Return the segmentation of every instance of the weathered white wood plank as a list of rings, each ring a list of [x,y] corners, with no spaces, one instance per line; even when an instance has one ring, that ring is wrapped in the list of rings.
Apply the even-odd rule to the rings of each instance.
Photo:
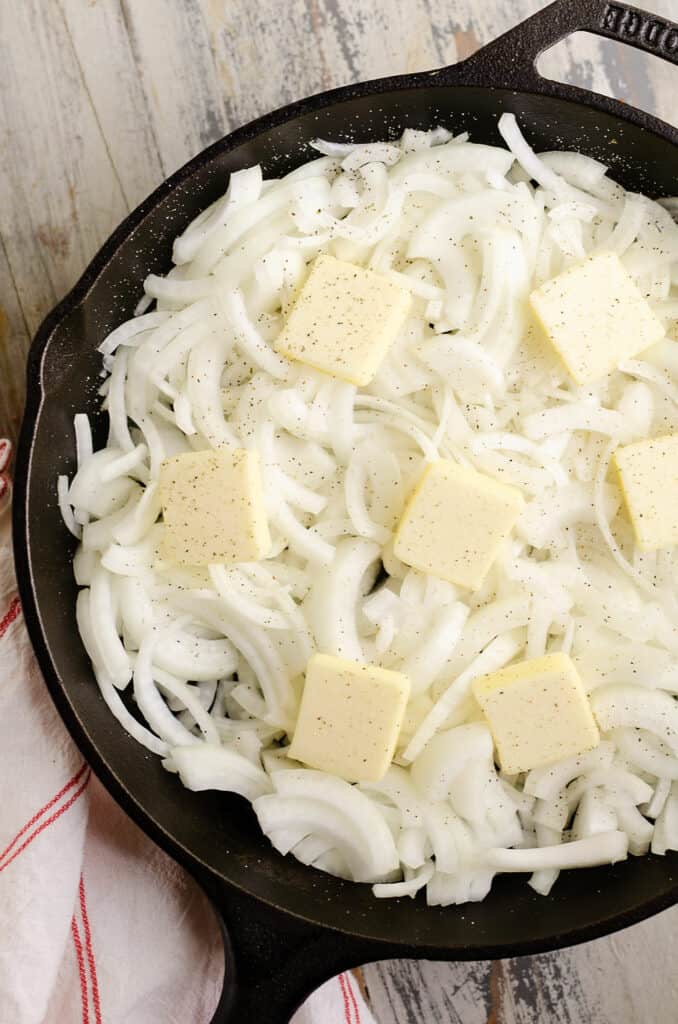
[[[4,317],[0,317],[0,437],[5,436],[15,438],[18,432],[20,417],[20,410],[23,402],[25,354],[28,346],[29,334],[24,315],[19,303],[16,285],[12,278],[4,247],[0,245],[0,292],[5,302]]]
[[[228,130],[222,89],[216,73],[206,23],[198,0],[183,0],[169,3],[165,0],[120,0],[132,50],[145,97],[145,107],[141,115],[151,119],[164,175],[169,175],[194,155]]]
[[[492,963],[453,964],[404,960],[365,966],[363,972],[370,1004],[380,1024],[467,1024],[486,1024],[490,1019],[494,987]],[[502,1019],[502,1024],[509,1024]]]
[[[165,176],[155,133],[155,123],[148,106],[126,21],[123,7],[117,2],[85,3],[81,0],[60,0],[67,29],[82,76],[82,89],[89,99],[101,131],[127,207],[132,210]]]
[[[672,1024],[678,1017],[678,975],[674,967],[674,951],[678,936],[678,911],[672,910],[610,937],[554,953],[495,962],[443,963],[403,961],[369,965],[362,969],[371,1004],[381,1024],[448,1024],[536,1024],[660,1024]]]
[[[356,0],[296,0],[283,4],[224,3],[220,0],[202,0],[230,122],[242,123],[281,105],[314,93],[350,82],[436,66],[440,63],[434,42],[432,22],[425,0],[409,0],[405,4],[392,0],[374,0],[369,4]],[[285,46],[285,40],[294,39],[295,46]]]
[[[126,212],[123,196],[87,93],[59,5],[27,0],[19,5],[2,5],[0,29],[0,59],[3,69],[2,116],[8,139],[2,148],[0,170],[4,183],[0,217],[2,236],[29,328],[33,330],[51,303],[71,285],[98,246]]]
[[[59,5],[27,0],[17,5],[0,5],[0,64],[3,69],[3,87],[0,94],[0,122],[3,127],[3,144],[0,148],[0,231],[7,268],[1,278],[0,304],[9,311],[13,326],[8,361],[16,365],[12,387],[2,384],[2,421],[10,426],[16,422],[23,388],[23,368],[15,357],[25,348],[25,336],[15,310],[22,309],[25,332],[32,333],[54,302],[70,288],[101,243],[126,212],[126,206],[80,74],[78,64]]]

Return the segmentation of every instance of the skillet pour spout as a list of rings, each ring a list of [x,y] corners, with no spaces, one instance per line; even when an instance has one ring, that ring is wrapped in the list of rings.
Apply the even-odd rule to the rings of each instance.
[[[221,195],[231,172],[260,162],[267,176],[280,176],[309,159],[312,138],[367,141],[399,136],[405,128],[429,129],[442,124],[457,132],[467,128],[475,141],[499,145],[496,121],[503,111],[513,111],[536,150],[575,149],[603,161],[626,188],[655,196],[674,194],[678,177],[678,130],[654,117],[620,102],[541,78],[534,64],[541,53],[574,31],[585,30],[678,63],[678,25],[622,3],[603,0],[558,0],[460,64],[439,70],[352,85],[304,100],[257,120],[215,143],[165,182],[114,232],[73,290],[42,323],[29,354],[27,404],[18,450],[14,512],[15,563],[26,622],[47,686],[71,734],[103,783],[140,826],[193,874],[210,897],[222,923],[226,966],[224,991],[213,1021],[283,1024],[317,984],[347,967],[384,958],[481,959],[536,953],[591,939],[634,923],[675,903],[678,893],[676,858],[646,856],[608,867],[567,873],[548,897],[538,896],[515,876],[499,878],[485,901],[472,907],[428,908],[421,899],[376,901],[369,889],[315,871],[275,852],[260,831],[251,809],[238,796],[188,792],[114,722],[98,691],[74,621],[76,588],[67,552],[74,551],[56,507],[56,475],[73,472],[76,453],[71,431],[74,412],[85,410],[101,429],[97,392],[100,361],[97,346],[116,324],[132,316],[144,276],[169,269],[172,241],[192,218]]]

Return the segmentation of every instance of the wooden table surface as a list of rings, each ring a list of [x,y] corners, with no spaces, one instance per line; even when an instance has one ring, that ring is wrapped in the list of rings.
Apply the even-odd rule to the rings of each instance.
[[[539,0],[0,0],[1,135],[0,162],[0,300],[9,325],[0,347],[0,435],[16,436],[22,405],[24,358],[30,339],[46,312],[68,291],[109,233],[159,182],[209,143],[255,116],[305,95],[366,78],[437,67],[454,62],[546,4]],[[674,1024],[678,1021],[678,980],[673,949],[678,945],[678,910],[672,910],[617,935],[558,953],[493,963],[452,964],[396,962],[367,966],[362,976],[379,1023],[545,1024]],[[543,57],[539,68],[549,75],[620,97],[678,124],[675,99],[678,72],[661,61],[581,34],[565,42]],[[678,19],[678,0],[648,0],[657,14]]]

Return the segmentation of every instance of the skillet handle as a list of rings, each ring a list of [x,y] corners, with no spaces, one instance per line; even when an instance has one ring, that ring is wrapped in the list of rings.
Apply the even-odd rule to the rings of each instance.
[[[308,924],[231,887],[206,885],[203,879],[202,885],[211,901],[221,925],[225,956],[224,988],[211,1024],[288,1024],[295,1011],[316,988],[335,975],[363,963],[402,955],[402,950],[390,945],[360,939]]]
[[[551,81],[541,76],[536,67],[537,58],[545,51],[574,32],[585,31],[623,43],[662,58],[673,64],[678,64],[678,24],[617,0],[556,0],[545,8],[496,39],[462,62],[441,70],[440,76],[454,84],[514,89],[564,97],[581,98],[587,91]]]

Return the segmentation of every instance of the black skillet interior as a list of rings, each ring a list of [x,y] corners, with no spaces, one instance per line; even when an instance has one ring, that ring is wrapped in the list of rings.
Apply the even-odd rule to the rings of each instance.
[[[48,687],[73,736],[106,786],[142,827],[195,875],[226,917],[233,944],[225,934],[229,969],[234,956],[242,984],[237,997],[231,984],[224,993],[218,1019],[251,1017],[263,1023],[282,1020],[307,990],[347,965],[392,956],[469,959],[535,952],[591,938],[628,924],[676,902],[678,871],[674,857],[632,859],[615,867],[564,874],[549,898],[537,897],[521,877],[500,878],[483,904],[428,909],[422,900],[375,901],[368,887],[345,883],[278,856],[260,833],[250,808],[238,798],[214,793],[190,794],[117,725],[99,695],[73,619],[76,592],[70,562],[73,546],[61,522],[54,493],[57,473],[72,473],[74,464],[73,414],[79,410],[95,413],[101,363],[95,347],[113,327],[133,314],[145,274],[168,270],[172,239],[202,209],[224,191],[230,171],[260,162],[268,176],[282,175],[312,156],[307,143],[314,138],[365,140],[398,136],[405,127],[428,129],[441,123],[457,132],[468,129],[474,141],[499,143],[495,122],[502,110],[514,111],[531,142],[539,149],[572,148],[604,160],[624,186],[656,196],[676,193],[676,130],[622,104],[540,79],[534,67],[535,56],[570,32],[585,28],[678,61],[678,28],[622,5],[590,0],[560,0],[462,64],[441,71],[353,86],[304,101],[255,122],[212,146],[159,188],[114,234],[75,288],[40,328],[29,357],[27,409],[18,454],[15,508],[15,540],[18,577],[27,623]]]

